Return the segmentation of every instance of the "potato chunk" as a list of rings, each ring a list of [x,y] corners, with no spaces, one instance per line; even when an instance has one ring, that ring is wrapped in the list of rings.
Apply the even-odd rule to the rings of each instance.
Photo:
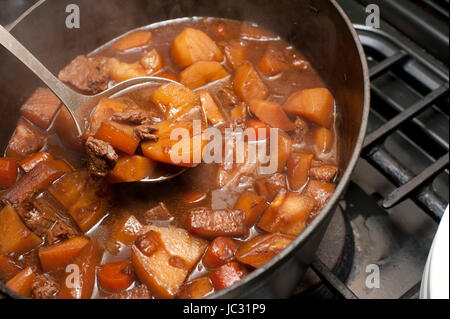
[[[220,63],[213,61],[198,61],[188,67],[180,73],[179,78],[180,82],[184,85],[191,89],[197,88],[226,77],[230,74],[224,69]]]
[[[18,169],[17,160],[13,158],[0,158],[0,190],[6,188],[13,186],[17,179],[18,173]]]
[[[187,28],[177,36],[172,45],[171,52],[173,60],[181,67],[187,67],[198,61],[215,61],[219,62],[223,60],[223,57],[222,53],[214,41],[204,32],[193,28]]]
[[[260,77],[258,73],[255,69],[251,64],[246,63],[240,66],[236,71],[234,77],[234,89],[240,98],[247,103],[255,99],[260,100],[265,100],[269,95],[269,90]]]
[[[312,89],[307,89],[296,92],[291,95],[285,103],[283,107],[287,112],[302,116],[324,127],[329,127],[331,124],[333,119],[334,105],[334,99],[330,91],[325,88],[316,88]]]
[[[208,122],[209,122],[214,125],[219,124],[224,122],[225,120],[219,108],[214,100],[210,94],[206,91],[200,91],[198,93],[200,97],[202,107],[206,114]]]
[[[271,202],[280,191],[287,188],[286,176],[280,173],[275,174],[267,177],[262,177],[255,181],[255,187],[259,195],[263,196],[267,201]]]
[[[12,278],[6,283],[6,286],[17,293],[25,297],[30,297],[32,288],[32,282],[36,279],[36,275],[33,267],[29,266]]]
[[[247,56],[246,49],[247,51],[247,49],[243,42],[232,40],[226,45],[224,50],[225,52],[225,56],[228,64],[234,69],[235,69],[242,65],[246,62]]]
[[[207,246],[207,242],[191,235],[185,230],[180,228],[166,227],[148,226],[147,230],[152,231],[158,235],[160,243],[151,249],[151,253],[143,253],[144,247],[138,248],[137,244],[132,246],[132,261],[137,276],[141,282],[145,283],[156,297],[170,299],[174,298],[187,276],[191,270],[199,260]]]
[[[42,268],[46,272],[53,271],[66,266],[83,248],[89,241],[87,238],[79,236],[80,237],[75,237],[59,243],[49,246],[40,249],[38,253]]]
[[[280,232],[289,235],[297,236],[299,234],[304,230],[309,215],[314,207],[314,202],[310,197],[296,193],[288,192],[285,199],[279,207],[278,209],[268,209],[261,218],[257,226],[266,231],[273,233]]]
[[[156,50],[157,49],[153,49],[143,57],[140,61],[141,65],[145,68],[147,75],[151,75],[162,69],[163,65],[163,61],[162,58]]]
[[[294,129],[294,125],[283,110],[280,104],[274,102],[262,100],[253,100],[249,102],[250,111],[257,117],[262,121],[274,128],[278,128],[286,131],[290,131]]]
[[[0,254],[7,254],[13,252],[20,254],[25,253],[41,244],[42,240],[28,229],[21,220],[15,209],[11,206],[5,206],[0,212]]]
[[[114,254],[118,252],[121,245],[129,245],[133,244],[136,239],[141,235],[143,230],[143,226],[137,219],[134,215],[127,215],[117,220],[114,224],[112,229],[111,234],[106,245],[109,251]]]
[[[168,119],[176,118],[186,113],[194,107],[201,105],[199,96],[191,90],[181,85],[174,83],[169,83],[159,87],[151,96],[151,100],[164,114],[167,120]]]
[[[0,280],[1,280],[5,282],[7,281],[16,275],[23,270],[22,266],[17,263],[13,258],[5,255],[0,255]]]
[[[110,173],[108,177],[109,182],[116,183],[124,183],[135,182],[147,177],[151,175],[155,168],[155,163],[151,160],[145,157],[137,155],[131,156],[124,156],[126,155],[120,157],[117,163],[114,168]]]
[[[269,46],[266,50],[258,65],[259,68],[262,73],[267,76],[274,76],[282,72],[289,67],[287,62],[282,52],[275,47]]]
[[[110,76],[114,81],[118,83],[134,78],[138,77],[147,76],[147,74],[142,64],[138,62],[130,63],[120,62],[117,58],[112,58],[108,60],[108,65],[110,72]]]
[[[61,281],[61,289],[58,297],[62,299],[90,299],[95,285],[96,273],[96,268],[99,264],[102,256],[102,252],[96,239],[91,239],[76,256],[75,256],[70,263],[76,266],[79,271],[79,285],[67,285],[67,283],[73,283],[73,271],[67,272]]]
[[[263,196],[259,196],[253,192],[247,191],[240,196],[237,202],[234,207],[234,209],[244,211],[245,215],[245,222],[246,226],[250,227],[254,225],[263,212],[267,207],[266,200]]]
[[[152,35],[150,31],[146,30],[139,30],[125,36],[116,41],[112,46],[115,49],[122,52],[131,49],[138,47],[141,47],[147,45],[152,39]]]
[[[236,254],[237,260],[247,265],[249,265],[255,268],[259,268],[265,264],[290,244],[295,237],[277,233],[272,234],[260,235],[243,244],[238,250]]]

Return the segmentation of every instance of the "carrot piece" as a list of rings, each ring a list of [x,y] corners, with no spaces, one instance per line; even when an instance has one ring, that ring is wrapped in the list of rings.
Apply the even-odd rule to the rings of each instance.
[[[7,188],[13,186],[17,179],[18,173],[18,169],[17,160],[13,158],[0,158],[0,189]]]
[[[6,156],[15,158],[20,159],[27,157],[40,150],[44,146],[45,142],[45,136],[39,131],[35,128],[23,118],[20,118],[17,125],[13,135],[10,140],[6,152]]]
[[[256,194],[253,192],[247,191],[242,193],[235,205],[233,209],[245,211],[245,223],[247,227],[252,227],[263,212],[267,207],[266,201],[264,197]]]
[[[163,68],[163,62],[162,58],[159,54],[156,49],[153,49],[143,57],[140,61],[141,65],[145,68],[146,74],[151,75]]]
[[[28,229],[24,224],[14,208],[8,205],[0,211],[0,254],[7,254],[12,252],[20,254],[25,253],[29,251],[42,243],[42,239],[37,236]]]
[[[287,176],[289,183],[290,189],[296,191],[300,190],[307,182],[309,177],[309,170],[311,166],[312,161],[314,158],[314,154],[304,153],[291,153],[287,163]]]
[[[132,247],[132,261],[136,275],[140,281],[146,284],[149,289],[156,297],[170,299],[174,298],[179,289],[192,269],[198,262],[207,247],[207,242],[197,238],[190,234],[185,229],[170,227],[166,227],[148,226],[149,229],[155,233],[151,236],[157,238],[157,243],[153,240],[143,242],[141,241]]]
[[[196,93],[180,84],[173,83],[169,83],[159,87],[150,97],[151,101],[162,111],[167,119],[176,118],[181,115],[186,113],[194,107],[200,105],[200,101],[199,97]]]
[[[113,121],[109,121],[102,123],[99,129],[95,135],[95,138],[102,140],[109,143],[116,149],[125,153],[129,155],[133,155],[139,145],[139,139],[135,136],[133,131],[133,127],[129,125],[117,123]]]
[[[85,139],[96,134],[102,124],[107,121],[110,120],[113,114],[123,112],[128,106],[128,105],[119,101],[115,99],[107,98],[102,98],[97,105],[93,111],[90,115],[89,126],[85,133],[83,134]]]
[[[197,135],[191,136],[194,134],[192,122],[184,122],[162,121],[155,126],[158,128],[157,134],[159,138],[157,142],[148,141],[141,144],[142,151],[145,156],[156,161],[179,166],[192,167],[196,166],[201,162],[203,149],[206,144],[206,140],[200,131]],[[190,134],[189,138],[182,138],[179,140],[170,138],[172,131],[177,129],[183,129]]]
[[[0,280],[6,282],[13,277],[19,273],[24,269],[10,257],[5,255],[0,255]]]
[[[147,74],[142,64],[138,62],[130,63],[121,62],[115,58],[110,58],[108,61],[108,65],[110,72],[110,76],[115,82],[119,83],[126,80],[138,77],[146,76]]]
[[[40,163],[31,171],[18,180],[12,187],[0,195],[0,201],[7,202],[14,204],[18,203],[30,196],[45,189],[64,174],[71,172],[71,168],[64,162],[59,160],[48,160]]]
[[[81,151],[83,149],[81,140],[75,123],[72,117],[66,107],[62,107],[59,112],[56,118],[54,125],[57,134],[64,146],[77,151]]]
[[[36,277],[33,267],[29,266],[23,270],[15,276],[9,280],[6,284],[7,287],[19,294],[25,297],[30,297],[31,294],[32,284]]]
[[[35,167],[40,163],[48,160],[52,160],[53,156],[50,154],[46,152],[38,152],[27,158],[21,161],[19,165],[22,170],[26,173],[28,173]]]
[[[75,237],[53,245],[42,248],[39,250],[38,254],[42,268],[44,272],[48,272],[56,270],[66,266],[87,244],[89,241],[87,238],[79,236],[80,237]]]
[[[110,263],[103,265],[98,272],[97,276],[101,287],[111,292],[119,292],[126,289],[132,285],[134,281],[134,273],[131,262],[127,261],[118,262]]]
[[[273,102],[262,100],[252,100],[249,104],[250,110],[255,116],[272,127],[281,129],[286,131],[290,131],[295,128],[292,122],[283,110],[280,104]]]
[[[240,280],[245,277],[249,273],[246,269],[236,262],[231,262],[221,266],[209,274],[209,276],[216,290],[220,290],[228,287],[232,285]]]
[[[287,235],[275,233],[276,234],[270,234],[260,235],[254,238],[240,246],[236,254],[237,260],[244,264],[249,265],[254,268],[258,268],[262,266],[271,260],[275,256],[291,243],[295,237]]]
[[[330,91],[325,88],[316,88],[312,89],[307,89],[296,92],[291,95],[285,103],[283,107],[287,112],[302,116],[324,127],[329,127],[331,124],[333,119],[334,105],[334,99]]]
[[[269,76],[274,76],[282,72],[289,67],[284,57],[283,53],[276,48],[271,46],[269,46],[266,50],[258,65],[259,69],[264,75]]]
[[[85,169],[80,171],[76,171],[72,173],[67,174],[51,186],[49,187],[48,191],[64,208],[69,209],[79,198],[81,193],[86,187],[89,178],[89,174]]]
[[[214,41],[204,32],[193,28],[185,28],[175,39],[172,45],[171,52],[173,60],[181,67],[186,67],[198,61],[215,61],[219,62],[223,60],[223,56],[222,53]]]
[[[195,204],[200,202],[204,200],[207,196],[207,194],[202,192],[191,192],[193,193],[188,193],[182,196],[181,201],[182,199],[182,202],[188,205]]]
[[[236,243],[232,239],[225,237],[216,237],[210,245],[205,253],[203,257],[203,265],[209,268],[216,268],[232,260],[233,259],[238,247]]]
[[[267,201],[271,202],[280,191],[287,188],[286,179],[285,175],[278,173],[270,176],[257,179],[255,183],[255,187],[259,195],[263,196]]]
[[[267,87],[261,79],[258,73],[252,65],[248,63],[245,63],[238,68],[235,73],[234,78],[234,90],[240,98],[244,101],[248,103],[252,100],[259,99],[257,100],[262,100],[266,99],[269,95],[269,91]]]
[[[248,230],[245,224],[245,212],[238,210],[233,210],[229,209],[223,210],[213,210],[202,208],[194,208],[186,215],[185,224],[186,228],[192,233],[202,237],[229,236],[240,236],[246,234]]]
[[[245,47],[244,43],[236,40],[232,40],[226,45],[224,50],[226,59],[228,64],[234,69],[238,69],[237,68],[245,63],[247,58],[246,45]]]
[[[35,125],[41,129],[46,130],[50,125],[53,119],[61,105],[61,101],[50,90],[46,88],[38,88],[31,96],[22,106],[20,110],[21,115],[22,115]]]
[[[310,197],[296,193],[288,192],[282,204],[277,207],[279,208],[274,207],[270,209],[266,210],[258,223],[258,227],[268,232],[274,233],[279,232],[289,235],[297,236],[299,234],[304,230],[309,215],[314,207],[314,202]]]
[[[248,116],[248,111],[247,104],[243,102],[242,102],[230,110],[230,116],[233,121],[240,121],[245,122]]]
[[[179,79],[181,83],[191,89],[197,88],[226,77],[230,74],[223,68],[221,64],[215,61],[198,61],[188,67],[179,74]]]
[[[155,168],[155,163],[151,160],[145,157],[136,155],[130,156],[125,155],[120,157],[113,170],[109,173],[108,180],[113,183],[122,183],[135,182],[147,177],[151,175]]]
[[[124,37],[116,41],[112,46],[115,49],[122,52],[133,48],[140,47],[147,45],[152,39],[152,35],[150,31],[144,30],[140,30],[127,35]]]
[[[252,139],[249,135],[248,140],[249,141],[260,141],[268,139],[270,136],[270,127],[269,127],[261,121],[257,120],[249,120],[247,124],[247,129],[253,130],[254,136],[256,138]],[[253,136],[253,134],[250,135]]]
[[[208,120],[211,124],[215,125],[221,123],[225,121],[223,116],[217,105],[211,95],[206,91],[199,91],[198,94],[199,94],[202,107],[206,114]]]
[[[316,129],[314,133],[313,132],[314,147],[315,151],[319,154],[327,153],[331,150],[333,141],[333,134],[329,129],[322,127],[317,129]]]
[[[102,253],[99,245],[96,239],[90,239],[88,243],[83,248],[72,260],[70,264],[76,266],[70,271],[66,272],[64,277],[61,281],[61,289],[58,297],[62,299],[89,299],[92,295],[93,290],[95,283],[96,268],[101,259]],[[78,277],[79,281],[79,286],[74,281],[74,276]],[[79,277],[75,275],[79,273]]]
[[[200,299],[206,297],[214,293],[214,288],[211,281],[209,277],[201,277],[187,283],[183,285],[177,295],[177,298],[182,299]]]

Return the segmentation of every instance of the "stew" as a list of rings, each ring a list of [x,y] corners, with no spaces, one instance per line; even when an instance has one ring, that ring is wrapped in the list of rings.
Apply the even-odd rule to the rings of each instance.
[[[339,135],[336,121],[337,107],[332,94],[314,70],[295,48],[278,36],[254,24],[210,18],[194,18],[147,27],[127,34],[89,55],[78,56],[59,72],[59,78],[73,89],[86,94],[96,94],[119,82],[139,76],[159,76],[173,81],[158,87],[144,87],[113,98],[104,98],[86,117],[87,126],[82,136],[77,136],[72,119],[57,97],[48,88],[38,88],[20,108],[20,119],[0,164],[0,278],[10,288],[28,298],[203,298],[234,284],[253,270],[264,265],[293,241],[320,212],[334,191],[339,175]],[[176,166],[187,167],[186,171],[174,179],[158,184],[135,183],[146,177],[153,177]],[[253,147],[264,150],[265,157],[254,157]],[[187,134],[184,138],[172,139],[176,129]],[[211,148],[209,135],[214,135],[216,148]]]

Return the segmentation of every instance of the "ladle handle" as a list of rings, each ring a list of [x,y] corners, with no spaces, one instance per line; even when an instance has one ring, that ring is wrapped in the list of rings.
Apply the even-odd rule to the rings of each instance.
[[[0,26],[0,43],[33,72],[46,84],[65,105],[71,107],[74,101],[78,100],[78,94],[70,89],[49,71],[44,65],[1,25]]]

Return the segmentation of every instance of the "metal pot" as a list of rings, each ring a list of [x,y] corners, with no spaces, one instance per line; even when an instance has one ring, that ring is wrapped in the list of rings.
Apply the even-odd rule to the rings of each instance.
[[[264,266],[256,270],[236,284],[215,294],[214,298],[284,298],[290,295],[312,259],[333,214],[335,206],[345,190],[360,153],[366,129],[369,109],[369,76],[365,56],[357,35],[349,20],[334,0],[246,0],[135,0],[131,1],[115,0],[76,0],[80,9],[81,29],[67,29],[65,22],[67,17],[66,8],[74,0],[41,0],[11,25],[11,32],[55,74],[76,56],[93,50],[102,44],[131,29],[159,21],[189,16],[213,16],[254,22],[281,35],[304,55],[321,76],[334,95],[340,108],[339,121],[341,132],[341,167],[345,168],[335,192],[322,212],[293,243]],[[0,149],[4,150],[19,118],[19,107],[35,88],[42,85],[37,78],[3,48],[0,48],[0,117],[2,121],[0,128]],[[0,290],[13,297],[18,296],[0,283]]]

